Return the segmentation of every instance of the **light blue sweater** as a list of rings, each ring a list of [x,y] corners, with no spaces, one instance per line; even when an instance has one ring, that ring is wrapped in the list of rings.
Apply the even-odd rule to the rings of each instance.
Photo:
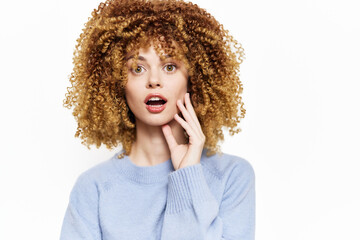
[[[200,164],[185,167],[175,171],[170,159],[158,165],[144,167],[136,165],[126,156],[121,159],[116,158],[122,151],[118,152],[111,158],[87,170],[80,175],[72,189],[62,226],[60,240],[170,240],[253,240],[255,236],[255,176],[253,168],[247,160],[228,154],[207,156],[204,148]]]

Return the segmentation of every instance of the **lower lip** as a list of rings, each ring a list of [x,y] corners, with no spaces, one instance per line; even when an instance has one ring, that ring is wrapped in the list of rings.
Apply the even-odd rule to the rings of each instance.
[[[147,110],[152,113],[157,113],[162,112],[165,108],[167,103],[164,104],[160,106],[161,105],[156,106],[158,105],[146,105]]]

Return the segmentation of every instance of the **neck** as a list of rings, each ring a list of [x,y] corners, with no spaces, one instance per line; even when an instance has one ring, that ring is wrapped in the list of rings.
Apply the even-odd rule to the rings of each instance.
[[[170,150],[167,143],[164,135],[162,131],[161,126],[150,126],[140,121],[136,121],[136,141],[133,143],[129,157],[133,163],[139,166],[151,166],[159,164],[166,161],[171,158]],[[172,120],[172,121],[168,123],[171,128],[173,134],[178,144],[187,144],[188,142],[187,138],[184,135],[184,130],[180,124],[176,120]]]

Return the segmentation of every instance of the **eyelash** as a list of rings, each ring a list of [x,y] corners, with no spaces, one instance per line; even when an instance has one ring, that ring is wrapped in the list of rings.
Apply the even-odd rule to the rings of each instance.
[[[166,71],[167,74],[171,74],[173,72],[178,68],[176,64],[174,63],[170,63],[168,64],[167,64],[163,67],[166,68],[168,66],[174,66],[175,68],[175,70],[171,71],[170,72]],[[135,69],[130,68],[131,72],[135,74],[135,75],[139,75],[142,73],[137,73],[136,74]],[[136,65],[139,67],[144,68],[142,65]]]

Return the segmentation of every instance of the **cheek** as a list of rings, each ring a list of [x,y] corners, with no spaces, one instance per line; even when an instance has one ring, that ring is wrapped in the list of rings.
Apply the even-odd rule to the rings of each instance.
[[[136,84],[132,83],[130,84],[128,83],[125,87],[125,98],[129,107],[133,109],[136,108],[143,103],[144,97],[144,93],[140,91],[141,87]]]
[[[174,89],[176,89],[176,93],[179,95],[185,94],[187,91],[187,82],[184,80],[180,81],[179,80],[176,84],[176,86],[174,86]]]
[[[183,102],[184,98],[185,94],[186,94],[187,90],[186,88],[179,88],[175,90],[172,95],[173,95],[175,101],[180,100],[182,100]]]
[[[127,84],[125,88],[125,98],[129,106],[132,105],[132,101],[133,102],[135,97],[134,94],[135,93],[137,92],[133,90],[137,88],[133,88],[135,87],[131,85],[131,84]]]
[[[137,86],[135,81],[132,81],[129,79],[125,86],[125,94],[129,96],[133,95],[133,93],[136,93],[136,89],[138,89],[138,86]]]

